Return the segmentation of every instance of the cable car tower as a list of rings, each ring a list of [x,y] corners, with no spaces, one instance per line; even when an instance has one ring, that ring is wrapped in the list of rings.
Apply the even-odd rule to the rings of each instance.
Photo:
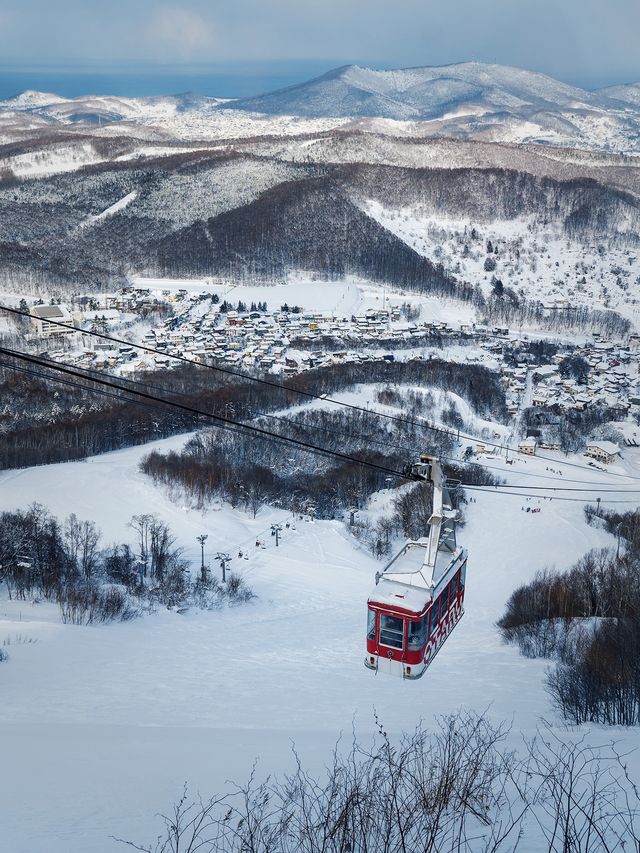
[[[429,535],[414,541],[408,541],[382,572],[376,573],[376,587],[368,598],[367,653],[364,663],[367,668],[415,680],[422,676],[463,614],[467,552],[456,545],[456,526],[457,510],[453,508],[449,486],[444,477],[440,461],[434,457],[422,454],[419,462],[409,466],[405,471],[412,479],[431,481],[433,488],[433,508],[429,523]]]

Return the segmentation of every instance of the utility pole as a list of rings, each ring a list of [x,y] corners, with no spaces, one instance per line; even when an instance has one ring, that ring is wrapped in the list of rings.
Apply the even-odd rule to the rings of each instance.
[[[619,558],[620,552],[620,543],[621,535],[620,531],[621,529],[622,521],[621,521],[616,525],[617,537],[617,545],[616,560],[620,559]]]
[[[206,569],[204,559],[204,543],[208,538],[208,534],[202,534],[196,537],[201,546],[201,579],[204,584],[207,580],[207,576]]]
[[[275,536],[275,542],[277,548],[279,544],[279,535],[282,530],[282,524],[272,524],[271,527],[272,536]]]
[[[216,558],[220,561],[222,572],[222,582],[225,583],[226,581],[226,565],[231,560],[230,556],[226,553],[218,552]]]

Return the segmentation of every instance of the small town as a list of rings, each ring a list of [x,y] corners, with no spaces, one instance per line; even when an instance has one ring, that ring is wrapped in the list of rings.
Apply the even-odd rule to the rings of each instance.
[[[609,341],[596,333],[578,342],[545,340],[547,356],[532,353],[529,344],[540,336],[468,323],[420,321],[420,313],[406,304],[366,309],[362,314],[346,316],[307,310],[304,306],[267,307],[267,302],[233,304],[207,292],[194,293],[182,288],[172,291],[130,286],[102,298],[103,308],[95,298],[80,297],[78,309],[61,304],[30,306],[33,345],[47,345],[46,357],[84,369],[108,371],[127,378],[151,371],[171,369],[176,356],[198,363],[215,363],[253,373],[288,378],[307,370],[343,363],[379,361],[439,359],[445,350],[448,361],[481,364],[500,373],[509,415],[513,417],[520,455],[535,455],[536,450],[561,450],[559,442],[544,436],[548,429],[524,429],[519,421],[525,409],[540,409],[541,423],[548,425],[569,411],[582,412],[593,406],[606,408],[623,443],[631,447],[640,443],[640,335],[632,332],[625,341]],[[585,455],[594,462],[613,463],[621,450],[615,441],[594,442],[585,446]],[[109,336],[131,340],[130,344],[112,343]],[[479,454],[493,452],[479,444],[476,449]]]

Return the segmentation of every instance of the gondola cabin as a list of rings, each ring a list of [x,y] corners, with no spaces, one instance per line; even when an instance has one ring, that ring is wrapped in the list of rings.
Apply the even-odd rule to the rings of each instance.
[[[376,578],[376,586],[369,597],[365,665],[369,669],[393,674],[409,679],[416,679],[422,676],[463,614],[467,553],[455,544],[455,520],[457,512],[452,508],[448,490],[444,482],[438,461],[430,457],[422,457],[419,465],[412,467],[417,479],[430,479],[433,484],[433,511],[429,521],[430,531],[428,537],[408,542]]]

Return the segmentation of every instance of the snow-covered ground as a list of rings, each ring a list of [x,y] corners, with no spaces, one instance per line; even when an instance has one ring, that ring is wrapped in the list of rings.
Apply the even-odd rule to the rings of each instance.
[[[153,292],[172,291],[183,289],[191,293],[205,293],[214,294],[233,303],[242,301],[249,305],[253,302],[266,301],[270,311],[279,310],[281,305],[300,306],[306,310],[335,313],[341,316],[360,311],[365,303],[357,280],[350,278],[344,281],[318,281],[300,273],[285,284],[275,284],[271,286],[243,284],[215,279],[161,279],[138,276],[132,278],[133,286],[150,288]],[[382,295],[382,288],[378,288],[378,296]]]
[[[497,220],[480,225],[471,218],[451,218],[415,207],[395,209],[386,208],[377,201],[369,201],[365,207],[366,212],[418,252],[462,279],[481,286],[487,295],[491,290],[491,280],[495,277],[524,297],[559,307],[581,305],[590,308],[611,308],[628,318],[636,327],[640,322],[640,302],[637,297],[640,280],[640,254],[634,249],[594,245],[588,246],[567,237],[557,225],[542,226],[530,217],[510,220]],[[487,256],[495,260],[495,270],[484,270]],[[498,250],[497,254],[487,254],[488,242]]]
[[[116,202],[98,214],[90,216],[83,224],[85,227],[96,223],[108,217],[113,215],[127,207],[137,197],[138,193],[137,191],[132,191]]]
[[[36,178],[78,170],[78,169],[104,161],[105,158],[98,155],[90,143],[62,145],[0,159],[0,169],[9,169],[16,177],[21,179]]]
[[[268,533],[271,522],[287,517],[283,510],[262,510],[255,519],[227,507],[203,514],[169,498],[137,470],[147,446],[120,451],[80,462],[0,473],[0,509],[12,509],[38,500],[62,517],[73,511],[100,524],[106,542],[134,539],[127,523],[133,513],[156,512],[170,524],[190,558],[197,562],[196,534],[208,532],[207,554],[226,549],[259,596],[252,604],[211,612],[161,612],[130,623],[98,627],[60,625],[53,605],[0,602],[0,642],[9,641],[10,660],[0,666],[0,750],[4,767],[0,779],[0,849],[16,853],[113,853],[121,848],[110,835],[143,840],[154,838],[157,811],[166,809],[179,794],[185,781],[204,794],[224,786],[227,779],[244,780],[255,757],[260,759],[258,774],[291,767],[291,740],[312,767],[320,769],[340,732],[349,738],[353,722],[364,736],[373,731],[373,709],[393,734],[461,707],[488,709],[493,718],[513,720],[515,731],[532,732],[540,716],[558,720],[543,687],[545,662],[527,660],[501,642],[494,626],[511,591],[545,565],[567,566],[588,549],[612,543],[609,536],[585,524],[581,503],[540,500],[541,513],[523,513],[524,498],[477,491],[465,512],[468,521],[459,537],[470,553],[465,616],[423,680],[413,683],[373,675],[362,666],[366,599],[380,564],[355,545],[342,522],[296,521],[296,529],[286,529],[278,550]],[[634,488],[636,481],[602,471],[585,467],[570,468],[565,460],[521,459],[507,467],[502,459],[487,460],[512,483],[555,485],[548,467],[563,471],[564,479],[618,484],[622,493]],[[635,478],[640,474],[639,451],[626,450],[624,464]],[[154,443],[164,450],[181,446],[185,435]],[[595,729],[593,739],[606,742],[612,731]],[[249,546],[249,560],[237,559],[238,549]],[[637,501],[635,495],[612,494],[606,497]],[[633,744],[633,736],[619,730],[614,734]],[[255,548],[255,538],[266,539],[266,549]]]
[[[174,292],[184,290],[192,294],[206,293],[218,295],[220,299],[234,303],[241,301],[248,305],[252,302],[266,301],[270,311],[280,310],[280,305],[299,306],[306,312],[313,311],[341,317],[361,313],[369,309],[387,309],[409,303],[414,307],[420,307],[420,320],[436,323],[444,321],[466,323],[473,321],[475,314],[473,306],[452,299],[393,288],[388,288],[369,280],[350,275],[343,279],[326,281],[317,276],[301,271],[289,274],[286,283],[270,285],[260,284],[253,285],[214,278],[155,278],[138,275],[131,276],[131,284],[136,287],[149,288],[153,294],[160,296],[163,292]]]

